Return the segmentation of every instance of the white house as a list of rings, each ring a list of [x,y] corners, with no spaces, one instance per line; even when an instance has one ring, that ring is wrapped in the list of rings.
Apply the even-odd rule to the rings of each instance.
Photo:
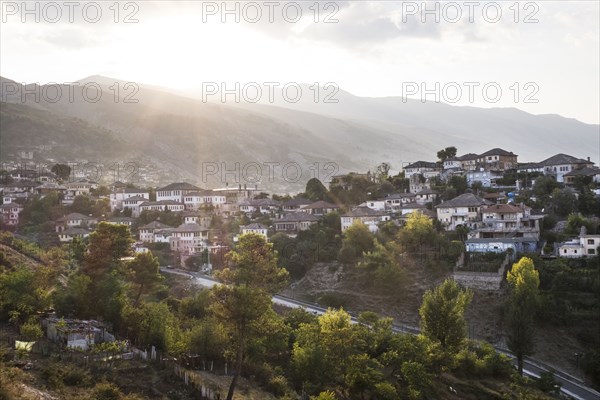
[[[487,170],[482,167],[478,169],[469,171],[465,174],[468,186],[472,187],[474,183],[479,182],[483,185],[481,186],[487,188],[496,186],[496,180],[502,178],[503,174],[494,170]]]
[[[530,163],[519,166],[518,171],[521,172],[541,172],[545,175],[551,176],[555,178],[557,182],[563,182],[565,181],[564,177],[572,171],[587,168],[593,168],[594,163],[589,160],[589,156],[587,160],[560,153],[553,156],[539,163]]]
[[[526,237],[538,240],[540,232],[539,222],[543,217],[543,215],[531,215],[531,208],[522,205],[502,204],[493,204],[482,209],[482,219],[480,224],[477,224],[477,230],[471,233],[474,237],[485,238]]]
[[[139,237],[142,242],[150,243],[154,242],[154,233],[159,230],[166,229],[171,227],[158,221],[153,221],[139,228],[138,227]]]
[[[133,188],[122,188],[116,191],[115,191],[110,194],[110,201],[111,211],[117,209],[121,210],[123,207],[124,200],[131,198],[142,198],[146,200],[144,201],[149,201],[149,191],[141,189]]]
[[[436,206],[437,214],[438,219],[447,230],[454,230],[459,226],[465,226],[475,228],[478,222],[481,222],[481,214],[482,208],[493,203],[476,196],[471,193],[465,193],[455,198],[440,204]]]
[[[373,210],[367,207],[357,207],[346,213],[341,216],[341,227],[342,233],[352,226],[354,223],[359,222],[367,226],[370,231],[375,233],[380,228],[378,227],[379,223],[390,220],[390,216],[386,212]]]
[[[415,194],[415,199],[417,203],[421,204],[425,204],[434,202],[437,198],[439,194],[435,191],[429,188],[425,188]]]
[[[185,195],[189,193],[196,192],[201,189],[189,183],[183,182],[177,183],[172,183],[164,187],[157,189],[156,194],[156,201],[162,201],[166,200],[175,201],[183,204]]]
[[[584,226],[581,229],[579,238],[559,244],[557,254],[559,257],[572,258],[593,257],[598,255],[598,249],[600,246],[600,235],[588,235]]]
[[[303,206],[299,210],[312,215],[322,216],[327,214],[338,210],[339,208],[337,205],[323,201],[319,201]]]
[[[71,213],[57,220],[56,227],[56,231],[59,232],[69,228],[80,227],[86,227],[88,228],[98,223],[98,219],[94,217],[85,215],[78,213]]]
[[[268,240],[268,227],[262,224],[258,223],[251,223],[251,224],[244,226],[240,226],[241,232],[242,234],[253,233],[263,236],[266,241]]]
[[[128,209],[131,210],[131,215],[135,218],[139,217],[140,213],[140,206],[144,203],[148,202],[148,198],[146,198],[139,196],[135,196],[122,200],[122,207],[123,211]]]
[[[150,202],[150,201],[142,203],[138,206],[140,214],[144,211],[164,211],[168,210],[172,212],[179,212],[184,211],[184,204],[173,200],[163,200],[159,201]]]
[[[367,207],[373,210],[380,211],[384,211],[386,208],[386,202],[383,198],[382,200],[369,200],[359,205],[359,206],[363,207]]]
[[[206,205],[210,205],[216,208],[219,208],[226,203],[226,197],[223,193],[210,190],[203,190],[185,194],[184,199],[185,208],[189,210],[198,210],[201,206]]]
[[[403,170],[406,178],[410,179],[413,175],[418,174],[422,175],[427,178],[439,175],[441,168],[437,163],[433,162],[422,161],[418,161],[405,166],[404,166]]]
[[[11,202],[10,203],[2,204],[0,207],[1,215],[0,213],[1,221],[4,225],[11,226],[17,226],[19,222],[19,214],[23,211],[23,207],[20,203]]]
[[[171,231],[170,245],[171,251],[177,251],[186,254],[190,254],[194,252],[194,248],[202,246],[208,239],[208,229],[202,228],[200,225],[192,223],[193,224],[183,224]]]
[[[82,239],[88,237],[90,233],[90,229],[75,227],[71,227],[58,232],[59,241],[63,243],[72,242],[75,238]]]
[[[300,212],[293,212],[286,214],[281,218],[273,221],[274,226],[276,231],[280,232],[293,233],[309,229],[311,225],[316,224],[319,220],[318,216],[299,211]]]

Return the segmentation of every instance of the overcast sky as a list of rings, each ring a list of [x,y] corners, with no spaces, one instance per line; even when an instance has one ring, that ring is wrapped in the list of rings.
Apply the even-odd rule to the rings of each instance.
[[[336,83],[340,88],[360,96],[399,96],[407,93],[407,83],[425,84],[430,90],[439,82],[441,99],[454,101],[458,104],[486,107],[515,107],[536,114],[558,114],[588,123],[599,123],[600,1],[587,1],[490,2],[430,2],[427,7],[435,12],[422,16],[421,2],[360,1],[338,2],[298,2],[287,6],[282,2],[258,2],[252,7],[230,1],[227,7],[240,11],[225,15],[221,2],[121,2],[110,10],[113,1],[101,3],[102,15],[96,19],[95,6],[79,3],[72,11],[73,22],[69,21],[69,7],[59,1],[61,16],[45,2],[28,4],[28,10],[38,8],[40,21],[36,23],[34,14],[23,15],[22,2],[2,2],[2,20],[0,36],[0,72],[2,76],[21,82],[68,82],[97,74],[133,81],[181,89],[200,88],[203,82],[259,82]],[[488,98],[499,100],[493,103],[485,98],[481,88],[490,82],[503,91],[500,96],[488,92]],[[475,82],[472,104],[464,82]],[[460,97],[456,91],[454,81],[464,90]],[[125,23],[126,16],[138,22]],[[501,16],[496,15],[498,3],[501,7]],[[445,94],[440,90],[445,86],[450,89]],[[420,91],[410,97],[421,98]],[[297,20],[299,3],[301,18]]]

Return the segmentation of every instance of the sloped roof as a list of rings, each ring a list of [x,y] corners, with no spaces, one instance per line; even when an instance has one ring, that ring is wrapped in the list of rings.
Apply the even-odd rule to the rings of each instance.
[[[124,201],[141,201],[148,202],[149,199],[141,196],[135,195],[137,196],[134,196],[124,199]]]
[[[491,205],[483,209],[483,212],[487,212],[490,213],[490,212],[502,214],[511,213],[518,213],[524,211],[523,207],[507,204],[494,204],[496,205]]]
[[[172,228],[172,227],[162,223],[159,221],[153,221],[137,229],[161,229]]]
[[[577,158],[563,153],[559,153],[539,163],[542,166],[552,166],[556,165],[575,164],[587,164],[592,162],[586,160]]]
[[[438,168],[438,164],[434,162],[420,161],[416,162],[403,167],[403,169],[422,168]]]
[[[342,217],[377,217],[387,215],[387,213],[380,211],[374,210],[367,207],[356,207],[350,211],[343,214]]]
[[[185,223],[172,230],[172,232],[177,233],[195,232],[199,232],[208,229],[204,229],[199,225],[195,223]]]
[[[457,157],[458,160],[463,161],[475,160],[476,159],[480,156],[474,153],[468,153],[466,154],[462,155],[464,156]]]
[[[269,228],[265,225],[258,223],[251,223],[251,224],[244,226],[240,227],[243,229],[267,229]]]
[[[180,182],[176,183],[172,183],[164,187],[157,189],[157,191],[162,191],[181,190],[192,190],[196,191],[200,190],[200,188],[194,185],[190,184],[186,182]]]
[[[76,227],[72,227],[58,233],[60,234],[73,236],[74,235],[82,235],[89,234],[90,232],[91,231],[83,228]]]
[[[74,220],[95,220],[98,218],[94,217],[91,217],[83,214],[77,213],[71,213],[59,219],[59,221]]]
[[[317,216],[303,212],[293,212],[295,213],[290,213],[286,214],[279,219],[274,221],[275,223],[284,222],[308,222],[317,221],[320,219]]]
[[[481,154],[480,157],[490,156],[494,155],[507,156],[517,156],[516,154],[512,153],[500,148],[495,148]]]
[[[304,209],[336,209],[340,208],[337,205],[327,202],[321,200],[307,205],[301,208]]]
[[[466,207],[487,205],[491,205],[492,203],[477,196],[472,193],[466,193],[452,199],[442,203],[436,206],[438,208],[461,207]]]
[[[600,168],[595,167],[589,168],[591,167],[584,167],[584,168],[573,170],[565,174],[565,176],[592,176],[599,175],[600,173]]]

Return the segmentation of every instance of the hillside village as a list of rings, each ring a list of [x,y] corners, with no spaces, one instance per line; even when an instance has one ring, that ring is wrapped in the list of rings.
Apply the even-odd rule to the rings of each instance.
[[[600,169],[589,160],[560,153],[537,163],[519,163],[517,154],[497,148],[482,153],[457,156],[455,148],[450,148],[451,156],[444,156],[444,149],[438,162],[420,161],[403,166],[403,171],[394,177],[388,177],[389,165],[383,164],[385,177],[380,172],[352,173],[331,177],[329,196],[323,186],[321,194],[272,195],[259,191],[258,186],[239,185],[209,190],[186,182],[177,182],[155,188],[138,188],[134,184],[117,181],[106,185],[84,179],[62,179],[51,171],[20,168],[2,171],[2,229],[21,231],[33,223],[24,212],[33,202],[52,195],[57,196],[62,214],[40,228],[48,240],[62,243],[86,239],[99,222],[127,225],[138,239],[134,246],[136,252],[144,252],[151,248],[167,248],[172,254],[170,265],[184,267],[190,258],[204,257],[204,271],[211,267],[207,254],[222,255],[234,245],[240,234],[254,232],[269,238],[280,233],[292,238],[318,224],[329,213],[340,219],[340,233],[361,222],[373,233],[388,222],[400,227],[412,213],[420,213],[432,219],[440,229],[450,232],[464,232],[464,251],[471,253],[502,253],[510,250],[514,255],[535,252],[548,256],[569,257],[595,256],[600,240],[597,230],[570,237],[562,243],[548,241],[540,235],[548,208],[536,195],[536,181],[551,178],[562,193],[572,199],[570,213],[580,211],[575,204],[587,193],[581,193],[582,187],[591,190],[597,205],[600,192]],[[48,223],[53,224],[54,238],[48,234]]]
[[[589,160],[560,153],[537,163],[519,163],[517,154],[497,148],[482,153],[458,156],[456,147],[439,150],[436,161],[419,161],[405,165],[397,175],[390,175],[391,164],[385,162],[366,172],[353,172],[332,176],[327,187],[315,177],[307,182],[304,192],[293,195],[263,192],[257,184],[228,184],[211,190],[191,182],[175,182],[159,187],[141,187],[132,182],[99,182],[72,176],[69,166],[60,163],[43,170],[16,164],[1,171],[1,230],[0,245],[8,250],[23,249],[20,257],[32,263],[53,259],[53,252],[66,258],[55,279],[59,287],[49,286],[53,307],[20,323],[22,328],[30,326],[54,348],[91,354],[107,347],[141,362],[164,359],[154,353],[154,343],[163,351],[183,357],[188,368],[203,351],[200,343],[214,333],[189,327],[190,302],[207,295],[205,289],[182,299],[173,297],[181,285],[170,276],[221,277],[231,259],[227,259],[249,237],[262,237],[276,252],[276,266],[289,274],[290,282],[281,294],[300,302],[331,308],[322,319],[342,308],[355,312],[377,312],[413,329],[419,324],[420,303],[432,287],[443,281],[474,292],[475,300],[468,314],[470,339],[483,339],[501,349],[506,349],[501,308],[507,297],[508,274],[522,260],[533,260],[540,273],[541,301],[535,324],[546,324],[535,356],[555,367],[598,385],[597,369],[600,357],[593,349],[598,340],[590,333],[597,329],[595,275],[600,246],[600,169]],[[79,279],[97,278],[114,256],[127,291],[136,288],[137,273],[125,272],[144,264],[154,272],[139,276],[150,280],[146,295],[143,283],[133,294],[115,315],[109,306],[116,296],[94,283],[86,287],[96,296],[109,296],[90,303],[90,292],[75,293]],[[162,333],[153,338],[131,313],[138,307],[146,311],[146,318],[174,318],[160,324]],[[215,349],[210,357],[221,361],[215,376],[227,376],[229,358]],[[128,246],[107,258],[102,246],[114,246],[121,240]],[[285,390],[300,384],[292,374],[283,378]],[[3,252],[1,261],[10,269],[19,263]],[[565,347],[552,352],[547,345],[561,337]],[[169,329],[175,329],[179,336],[155,341]],[[261,384],[272,393],[277,392],[267,380]],[[157,284],[169,275],[168,289]],[[564,339],[563,326],[569,326],[570,333]],[[172,366],[183,374],[182,363]],[[18,269],[5,277],[20,274]]]

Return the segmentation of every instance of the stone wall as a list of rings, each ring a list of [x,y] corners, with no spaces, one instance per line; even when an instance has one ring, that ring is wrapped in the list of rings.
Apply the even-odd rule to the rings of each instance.
[[[507,267],[510,262],[509,255],[507,254],[498,271],[494,273],[484,272],[455,271],[452,278],[461,286],[479,290],[490,290],[495,291],[500,289],[505,273]],[[464,252],[457,263],[457,268],[461,266],[464,259]]]

